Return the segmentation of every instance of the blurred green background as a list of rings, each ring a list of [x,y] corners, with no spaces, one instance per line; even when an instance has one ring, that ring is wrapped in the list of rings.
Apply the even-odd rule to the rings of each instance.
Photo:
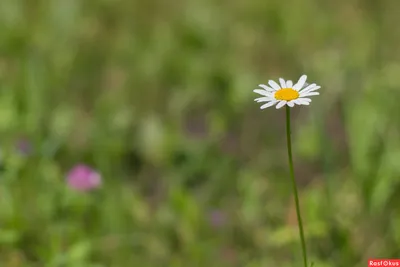
[[[287,0],[174,0],[0,0],[0,130],[1,156],[0,193],[0,266],[11,267],[126,267],[134,266],[211,267],[302,266],[294,206],[287,166],[284,111],[272,108],[261,111],[252,91],[257,85],[280,77],[295,80],[303,73],[322,87],[320,96],[314,98],[311,106],[293,108],[293,132],[295,171],[300,185],[302,208],[309,252],[315,267],[367,266],[367,258],[400,258],[400,175],[400,108],[395,99],[400,97],[400,32],[399,1],[393,0]],[[66,186],[65,176],[69,169],[80,163],[88,164],[102,174],[104,186],[91,192],[79,193]],[[30,153],[23,153],[15,147],[23,139],[31,145]]]

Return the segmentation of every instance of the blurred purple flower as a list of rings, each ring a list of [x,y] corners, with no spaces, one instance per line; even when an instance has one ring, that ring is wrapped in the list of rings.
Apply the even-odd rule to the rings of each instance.
[[[210,213],[209,218],[210,224],[214,227],[220,227],[224,225],[225,225],[226,221],[226,216],[222,211],[218,210],[215,210]]]
[[[24,138],[20,138],[22,139],[19,139],[16,146],[18,151],[19,152],[24,155],[26,155],[30,154],[32,150],[32,145],[30,141],[29,143],[29,140]]]
[[[81,191],[89,191],[93,189],[97,188],[102,185],[100,184],[102,183],[101,176],[100,174],[90,167],[82,164],[79,164],[72,168],[68,174],[67,175],[67,182],[69,186],[70,187],[76,190]]]

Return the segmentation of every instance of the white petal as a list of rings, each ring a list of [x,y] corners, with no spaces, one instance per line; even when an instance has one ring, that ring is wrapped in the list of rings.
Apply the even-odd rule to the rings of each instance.
[[[315,88],[319,88],[318,89],[322,87],[318,86],[314,83],[310,85],[309,85],[306,87],[305,87],[299,91],[302,92],[312,90]]]
[[[254,92],[261,95],[266,96],[271,96],[271,93],[268,92],[264,90],[260,89],[256,89],[252,91]]]
[[[286,83],[284,79],[280,78],[279,79],[281,87],[282,88],[286,88]]]
[[[287,80],[286,83],[287,88],[292,88],[293,86],[293,82],[291,80]]]
[[[256,98],[255,101],[259,103],[260,102],[274,101],[275,99],[271,97],[263,97],[259,98]]]
[[[301,90],[298,91],[301,92],[302,92],[306,90],[311,89],[317,85],[314,83],[309,85],[305,86],[305,84]]]
[[[271,80],[270,79],[268,83],[273,89],[278,90],[282,88],[275,82],[276,81]]]
[[[302,75],[299,79],[297,83],[293,86],[293,90],[294,89],[298,90],[302,88],[307,78],[307,76],[306,75]]]
[[[304,97],[309,96],[318,95],[321,93],[317,92],[310,92],[308,93],[303,93],[305,94],[301,93],[300,92],[300,97]]]
[[[278,102],[276,101],[272,101],[270,102],[269,102],[261,106],[260,109],[264,109],[272,106],[276,104]]]
[[[296,104],[301,105],[308,105],[311,103],[302,99],[296,99],[295,102]]]
[[[321,86],[315,86],[311,88],[306,90],[306,89],[303,90],[299,93],[301,94],[302,93],[306,93],[310,92],[315,91],[321,88]]]
[[[294,105],[293,99],[292,101],[287,102],[287,104],[289,107],[293,107]]]
[[[298,98],[297,100],[309,102],[313,101],[309,98]]]
[[[276,108],[279,109],[284,106],[287,102],[288,101],[283,100],[281,101],[277,104]]]
[[[258,86],[266,90],[267,91],[273,92],[276,91],[272,88],[267,86],[268,85],[261,84]]]

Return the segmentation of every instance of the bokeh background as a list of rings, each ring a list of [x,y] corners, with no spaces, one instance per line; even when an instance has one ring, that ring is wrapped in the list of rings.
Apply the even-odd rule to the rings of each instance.
[[[0,188],[0,267],[128,267],[132,266],[215,267],[302,266],[294,206],[287,166],[284,111],[273,108],[260,111],[252,91],[259,84],[281,77],[294,80],[306,73],[311,81],[322,85],[321,95],[313,98],[312,105],[292,108],[295,170],[300,187],[301,202],[309,252],[315,267],[367,266],[367,258],[400,258],[400,108],[396,99],[400,97],[400,2],[395,0],[286,0],[174,0],[0,0],[0,127],[1,159]],[[101,175],[102,185],[84,193],[67,184],[68,172],[79,164],[85,164]]]

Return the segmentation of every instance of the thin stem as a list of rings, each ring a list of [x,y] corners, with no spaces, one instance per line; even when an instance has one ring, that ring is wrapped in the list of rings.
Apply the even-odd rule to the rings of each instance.
[[[286,119],[287,141],[287,145],[288,153],[289,165],[290,173],[293,189],[295,200],[297,217],[300,237],[303,257],[305,267],[308,267],[307,253],[305,240],[302,220],[299,201],[298,192],[297,186],[294,174],[293,161],[292,155],[291,134],[290,110],[290,106],[286,106]]]

